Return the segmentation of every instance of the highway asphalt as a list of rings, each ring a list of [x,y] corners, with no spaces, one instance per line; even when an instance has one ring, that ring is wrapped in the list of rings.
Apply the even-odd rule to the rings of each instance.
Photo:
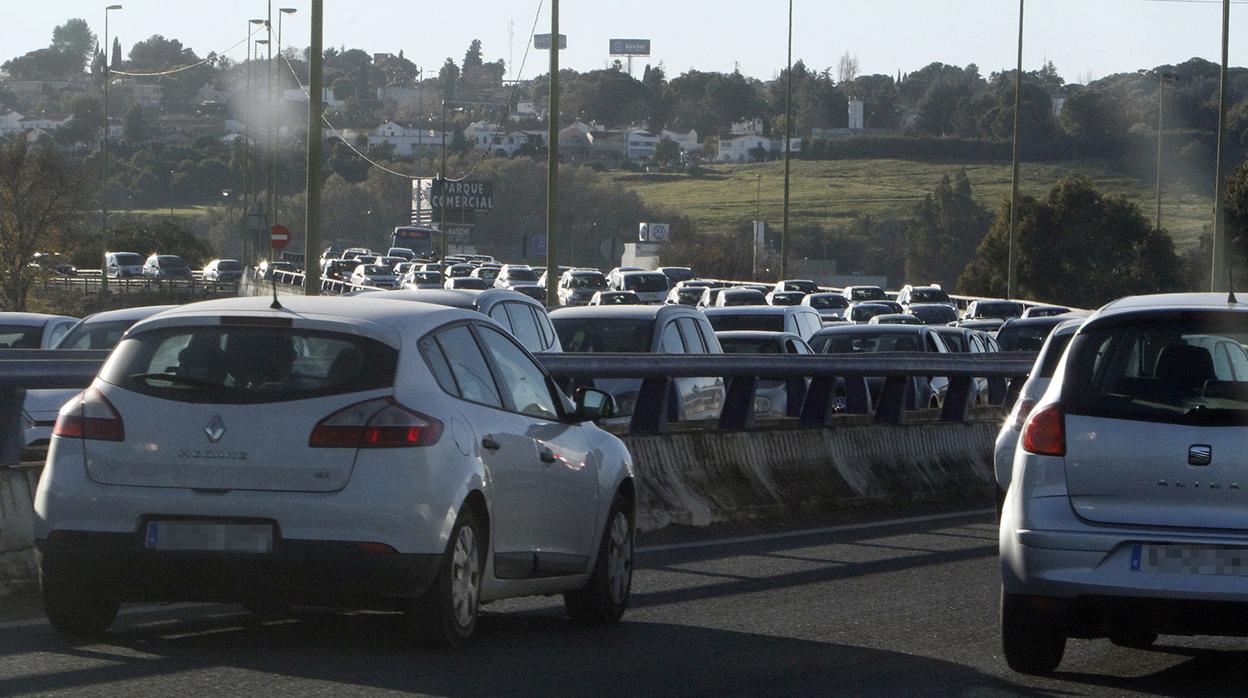
[[[989,511],[936,513],[896,520],[802,522],[799,528],[671,532],[641,540],[632,606],[621,625],[585,628],[566,621],[559,599],[526,599],[489,605],[476,644],[459,651],[414,647],[394,614],[299,610],[294,618],[267,622],[230,605],[196,605],[128,607],[106,640],[74,647],[57,638],[28,601],[10,599],[0,626],[0,695],[57,693],[112,696],[428,694],[432,695],[651,696],[658,695],[973,696],[1244,695],[1248,690],[1248,640],[1163,637],[1152,651],[1125,650],[1104,641],[1071,640],[1065,662],[1053,677],[1022,677],[1005,668],[998,645],[996,531]]]

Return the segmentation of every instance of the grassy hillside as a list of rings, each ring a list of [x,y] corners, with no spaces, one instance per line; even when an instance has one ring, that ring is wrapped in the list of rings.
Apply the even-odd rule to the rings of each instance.
[[[792,162],[790,217],[793,225],[840,227],[864,211],[880,218],[907,218],[918,201],[937,184],[941,176],[965,167],[975,195],[992,213],[1010,192],[1011,172],[1010,164],[985,164],[929,163],[895,160],[796,161]],[[615,179],[642,196],[647,203],[671,208],[691,218],[702,232],[729,231],[755,218],[756,198],[763,218],[776,228],[781,224],[783,193],[783,162],[709,166],[705,178],[694,179],[681,175],[615,173]],[[1110,193],[1121,193],[1140,204],[1150,221],[1156,212],[1154,183],[1114,174],[1087,163],[1025,164],[1021,167],[1022,193],[1044,197],[1057,181],[1068,174],[1084,174],[1092,178],[1101,189]],[[1209,198],[1166,191],[1163,195],[1163,224],[1171,233],[1180,250],[1196,244],[1203,225],[1211,218],[1212,202]]]

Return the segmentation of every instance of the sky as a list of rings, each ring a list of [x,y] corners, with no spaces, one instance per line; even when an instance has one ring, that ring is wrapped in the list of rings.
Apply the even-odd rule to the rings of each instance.
[[[1014,67],[1019,3],[1007,0],[794,0],[793,56],[815,69],[833,67],[845,51],[858,57],[861,74],[909,72],[934,61],[958,65],[977,64],[982,74]],[[785,65],[786,2],[782,0],[630,0],[626,2],[563,0],[560,9],[561,32],[568,37],[568,49],[560,54],[561,66],[585,70],[601,68],[610,60],[607,47],[610,38],[652,39],[652,57],[634,59],[634,73],[639,77],[646,62],[663,64],[670,78],[689,69],[741,72],[767,81]],[[1030,0],[1025,6],[1024,69],[1035,69],[1050,59],[1069,83],[1198,57],[1220,61],[1221,4],[1216,0]],[[473,0],[469,2],[426,2],[419,0],[325,0],[324,45],[397,53],[434,72],[450,56],[460,63],[471,38],[481,38],[485,60],[508,60],[510,77],[528,78],[546,72],[547,52],[531,49],[522,73],[519,66],[536,16],[539,33],[550,32],[549,0]],[[242,59],[248,19],[266,16],[267,0],[120,0],[124,10],[111,12],[110,29],[128,52],[130,45],[155,33],[178,39],[201,55],[238,45],[229,54]],[[53,27],[72,17],[83,17],[102,36],[105,0],[59,0],[33,3],[0,0],[0,61],[49,44]],[[283,44],[303,48],[309,41],[310,0],[275,0],[273,7],[297,7],[283,22]],[[1232,0],[1230,64],[1248,66],[1248,41],[1236,40],[1248,18],[1248,0]]]

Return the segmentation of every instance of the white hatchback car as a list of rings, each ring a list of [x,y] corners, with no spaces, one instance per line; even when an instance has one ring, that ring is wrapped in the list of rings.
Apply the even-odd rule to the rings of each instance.
[[[1004,655],[1011,668],[1026,673],[1048,673],[1060,664],[1068,637],[1107,637],[1125,647],[1150,646],[1159,633],[1243,635],[1248,612],[1248,534],[1245,530],[1248,417],[1248,307],[1221,294],[1178,294],[1127,298],[1105,305],[1079,328],[1058,365],[1050,385],[1029,414],[1022,431],[1000,525],[1001,626]]]
[[[459,646],[474,632],[480,602],[525,595],[563,593],[570,616],[583,622],[615,622],[626,609],[631,577],[635,493],[632,461],[622,442],[590,421],[611,415],[613,401],[600,391],[579,389],[576,402],[566,399],[539,364],[492,320],[471,310],[369,299],[286,297],[275,311],[264,298],[242,298],[186,305],[135,325],[114,351],[91,386],[61,410],[35,500],[35,534],[45,610],[53,626],[64,635],[90,635],[109,628],[122,601],[222,601],[269,609],[305,604],[404,610],[429,640]]]

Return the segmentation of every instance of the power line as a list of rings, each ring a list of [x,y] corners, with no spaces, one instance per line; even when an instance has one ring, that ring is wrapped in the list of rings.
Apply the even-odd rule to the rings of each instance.
[[[219,53],[214,53],[210,52],[209,56],[201,60],[191,64],[157,72],[131,72],[112,69],[109,70],[110,75],[115,75],[129,77],[156,77],[169,75],[185,71],[205,64],[214,62],[218,60],[225,54],[243,44],[261,30],[257,29],[249,33],[248,36]]]

